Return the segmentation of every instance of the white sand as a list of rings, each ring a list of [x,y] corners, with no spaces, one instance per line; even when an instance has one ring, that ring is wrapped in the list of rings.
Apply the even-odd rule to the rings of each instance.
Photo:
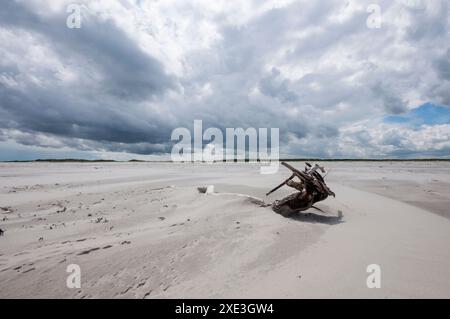
[[[277,175],[260,175],[258,164],[242,164],[95,163],[91,164],[47,163],[0,164],[0,224],[5,233],[0,239],[0,297],[44,298],[48,297],[77,298],[114,297],[118,298],[219,297],[249,298],[260,297],[276,298],[331,297],[345,298],[450,297],[450,163],[324,163],[333,169],[327,179],[337,196],[318,205],[326,214],[314,210],[293,218],[283,218],[267,208],[259,207],[246,197],[222,193],[238,193],[258,197],[270,202],[292,192],[286,187],[267,198],[263,195],[290,174],[282,167]],[[366,267],[370,264],[379,264],[382,272],[380,289],[368,289],[366,285]],[[66,285],[66,266],[77,263],[81,268],[81,289],[69,289]],[[199,194],[196,187],[214,185],[214,190],[222,195]]]

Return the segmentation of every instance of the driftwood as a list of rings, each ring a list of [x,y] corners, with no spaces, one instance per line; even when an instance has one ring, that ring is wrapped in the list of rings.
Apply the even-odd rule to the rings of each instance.
[[[282,162],[281,164],[292,171],[292,175],[265,195],[267,196],[279,189],[285,185],[294,188],[299,191],[280,200],[276,200],[272,205],[273,210],[283,215],[306,210],[311,208],[315,208],[313,205],[318,202],[324,200],[329,196],[335,197],[335,194],[326,184],[323,177],[319,172],[326,173],[325,169],[317,164],[313,166],[307,162],[304,171],[298,170],[286,162]],[[299,182],[293,181],[296,176],[301,181]]]

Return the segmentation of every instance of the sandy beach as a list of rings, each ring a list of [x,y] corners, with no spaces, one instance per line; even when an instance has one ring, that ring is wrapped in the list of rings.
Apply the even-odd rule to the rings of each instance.
[[[268,203],[294,192],[286,186],[268,197],[264,194],[290,175],[283,166],[275,175],[260,175],[258,164],[242,163],[198,164],[144,163],[0,163],[0,227],[5,233],[0,239],[0,298],[316,298],[450,298],[450,162],[323,162],[330,170],[326,182],[337,195],[316,205],[324,212],[312,209],[289,219],[275,213],[268,207],[260,207],[248,196],[259,198]],[[366,284],[367,266],[375,263],[381,267],[381,289],[369,289]],[[67,268],[71,264],[78,264],[81,270],[81,289],[66,287]],[[196,188],[214,184],[215,194],[201,194]],[[300,169],[303,163],[291,163]]]

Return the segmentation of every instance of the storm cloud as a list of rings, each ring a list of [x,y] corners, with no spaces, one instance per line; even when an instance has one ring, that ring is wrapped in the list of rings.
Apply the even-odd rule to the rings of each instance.
[[[217,1],[78,1],[81,9],[81,28],[67,28],[69,1],[18,0],[2,3],[0,13],[0,159],[19,159],[12,150],[29,151],[28,157],[56,150],[90,158],[95,154],[110,158],[121,152],[128,156],[170,153],[170,133],[177,127],[191,128],[195,119],[203,120],[203,127],[280,128],[281,156],[344,157],[450,157],[449,122],[431,118],[419,127],[408,122],[386,121],[389,116],[412,116],[425,102],[447,109],[450,103],[449,24],[449,6],[447,1],[379,1],[381,26],[373,29],[367,23],[371,1],[249,1],[245,2]]]

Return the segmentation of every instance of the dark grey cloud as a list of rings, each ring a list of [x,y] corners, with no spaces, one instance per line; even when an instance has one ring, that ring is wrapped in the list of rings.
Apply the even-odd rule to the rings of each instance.
[[[106,143],[109,150],[132,150],[135,143],[155,143],[166,142],[171,131],[158,115],[149,113],[138,103],[154,99],[177,86],[174,77],[168,75],[159,61],[145,53],[120,29],[110,20],[101,20],[88,15],[82,19],[82,29],[70,29],[66,27],[66,15],[62,14],[43,17],[36,14],[24,4],[10,1],[2,5],[0,15],[0,26],[8,30],[27,32],[44,46],[50,47],[62,60],[67,62],[82,75],[78,82],[66,84],[60,82],[52,72],[37,74],[46,79],[45,87],[23,79],[25,74],[16,65],[0,63],[0,73],[18,81],[23,80],[25,88],[10,87],[0,84],[0,111],[2,115],[0,122],[1,127],[21,130],[25,132],[37,132],[46,133],[63,138],[77,138]],[[39,145],[29,135],[15,141],[25,145]],[[151,152],[158,148],[138,146],[138,153]],[[116,143],[125,143],[131,145],[123,147]]]
[[[405,102],[401,100],[401,99],[396,93],[392,91],[392,89],[387,87],[381,83],[377,83],[372,89],[375,96],[379,97],[381,100],[385,109],[387,113],[392,114],[399,114],[403,113],[407,111],[407,107]]]
[[[116,100],[93,101],[78,97],[70,92],[60,91],[56,88],[50,90],[37,87],[28,87],[29,91],[25,93],[17,90],[9,89],[0,86],[0,105],[5,116],[0,120],[2,127],[17,129],[27,132],[33,131],[47,133],[64,137],[73,137],[91,140],[128,143],[148,142],[159,143],[166,140],[171,130],[158,116],[146,119],[140,119],[140,111],[137,107],[127,110],[129,105]],[[151,125],[155,122],[159,125]]]
[[[288,89],[289,81],[285,80],[279,80],[280,72],[277,68],[273,68],[270,74],[262,78],[259,83],[259,87],[262,93],[269,96],[280,99],[281,102],[296,102],[298,99],[297,95],[293,92]]]
[[[71,29],[66,26],[67,13],[43,17],[34,13],[24,4],[20,4],[15,1],[7,1],[2,7],[0,14],[0,25],[7,28],[22,29],[42,38],[45,43],[53,48],[63,57],[67,57],[81,69],[86,63],[101,74],[101,80],[94,88],[98,91],[125,99],[142,99],[162,93],[167,89],[176,87],[174,79],[167,74],[160,62],[142,51],[135,42],[128,37],[112,20],[102,20],[88,14],[83,15],[81,29]]]
[[[434,62],[434,65],[437,72],[441,78],[441,79],[445,81],[445,80],[450,81],[450,48],[448,48],[446,52],[441,56],[437,58]]]

